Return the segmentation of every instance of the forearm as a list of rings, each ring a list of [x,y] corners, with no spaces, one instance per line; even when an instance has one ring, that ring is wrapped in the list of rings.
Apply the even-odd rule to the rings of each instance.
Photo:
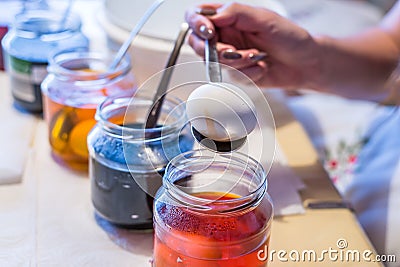
[[[346,38],[332,38],[325,36],[320,36],[315,38],[317,44],[320,60],[319,75],[312,85],[313,89],[341,95],[346,97],[371,100],[376,101],[382,101],[389,95],[388,78],[396,67],[399,60],[400,50],[400,5],[397,5],[395,9],[385,18],[380,26],[354,36]]]
[[[373,29],[360,35],[349,38],[337,39],[326,37],[319,37],[316,39],[320,49],[320,73],[313,87],[318,90],[341,95],[346,97],[371,100],[376,101],[382,101],[388,96],[389,91],[385,84],[396,66],[398,60],[399,52],[397,47],[386,33],[376,29]]]

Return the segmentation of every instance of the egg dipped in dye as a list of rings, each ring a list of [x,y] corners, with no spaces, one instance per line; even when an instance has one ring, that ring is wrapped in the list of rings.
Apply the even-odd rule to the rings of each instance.
[[[186,110],[188,118],[193,128],[206,137],[219,142],[230,142],[244,138],[253,131],[257,124],[256,108],[253,102],[247,94],[241,89],[233,84],[225,83],[207,83],[196,88],[189,96],[186,105]]]

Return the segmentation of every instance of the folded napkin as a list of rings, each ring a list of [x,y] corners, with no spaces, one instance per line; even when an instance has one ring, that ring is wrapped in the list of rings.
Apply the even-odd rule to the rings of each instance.
[[[266,171],[269,171],[267,177],[268,187],[268,191],[271,197],[274,207],[274,212],[275,216],[298,214],[304,213],[304,207],[299,192],[305,186],[300,177],[296,175],[288,165],[285,155],[275,137],[275,129],[266,121],[263,122],[261,128],[255,129],[248,137],[248,142],[240,151],[248,154],[261,163]]]
[[[302,181],[299,176],[297,176],[287,164],[287,162],[282,150],[280,149],[279,144],[276,147],[276,151],[274,161],[268,175],[268,191],[272,199],[274,206],[274,212],[275,216],[287,215],[296,214],[301,214],[305,212],[299,192],[300,190],[304,189],[305,185]]]
[[[13,101],[9,84],[8,77],[3,71],[0,75],[0,83],[1,87],[0,94],[0,123],[2,126],[0,133],[0,184],[5,184],[16,183],[21,181],[34,134],[37,122],[39,119],[33,115],[25,113],[16,109],[13,105]]]

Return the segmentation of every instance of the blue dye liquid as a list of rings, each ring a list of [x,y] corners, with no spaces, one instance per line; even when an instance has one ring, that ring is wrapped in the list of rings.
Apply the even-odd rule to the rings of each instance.
[[[193,138],[189,135],[181,135],[176,137],[175,140],[152,142],[145,150],[142,144],[134,143],[123,143],[122,140],[104,134],[100,139],[95,141],[92,148],[95,156],[90,159],[89,171],[91,175],[91,194],[93,204],[98,214],[110,222],[120,227],[135,229],[151,229],[153,224],[153,196],[162,184],[162,178],[167,163],[174,157],[183,152],[191,150],[193,146]],[[152,166],[158,166],[157,169],[151,170]],[[146,167],[149,171],[142,171]],[[141,126],[136,124],[135,129]],[[146,187],[146,191],[142,189]]]

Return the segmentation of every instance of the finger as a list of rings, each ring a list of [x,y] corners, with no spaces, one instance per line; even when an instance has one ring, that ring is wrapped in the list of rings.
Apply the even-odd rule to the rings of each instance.
[[[237,50],[234,46],[227,44],[221,43],[217,43],[217,49],[219,56],[219,62],[223,64],[228,65],[234,68],[245,68],[253,66],[257,64],[261,61],[267,60],[267,54],[263,52],[260,52],[256,49],[241,50]],[[190,34],[188,41],[189,44],[195,52],[195,53],[204,58],[205,50],[204,40],[200,38],[194,34]]]
[[[204,57],[204,48],[205,50],[204,40],[197,36],[196,34],[192,33],[189,35],[188,42],[190,46],[191,46],[195,53],[202,57]]]
[[[213,24],[207,17],[207,16],[199,14],[199,9],[201,10],[202,8],[207,9],[212,9],[216,10],[222,5],[214,4],[205,4],[188,10],[185,14],[185,19],[188,23],[191,29],[193,29],[194,33],[204,39],[210,39],[215,36],[215,28]]]
[[[202,39],[198,36],[192,33],[189,37],[188,40],[189,45],[192,47],[196,54],[200,55],[200,56],[204,57],[204,51],[205,49],[204,40]],[[233,51],[237,49],[233,46],[228,44],[221,43],[217,43],[217,49],[219,56],[220,58],[223,51]]]
[[[226,69],[226,73],[228,74],[230,82],[232,82],[242,84],[247,84],[253,82],[257,84],[257,82],[261,80],[264,74],[264,70],[263,70],[258,66],[251,66],[253,67],[237,70],[239,69]]]
[[[256,49],[240,50],[235,50],[227,49],[229,50],[225,50],[221,51],[220,58],[220,62],[222,63],[238,69],[246,68],[254,66],[258,64],[259,62],[267,60],[267,54],[264,52],[258,52],[260,51]]]
[[[265,81],[265,78],[268,74],[268,66],[264,61],[262,64],[258,63],[258,64],[247,68],[239,69],[241,72],[247,76],[253,81],[257,84],[258,84],[262,81]]]
[[[196,9],[196,13],[197,13],[204,16],[212,16],[216,14],[217,13],[217,9],[212,6],[208,6],[207,4],[207,6],[203,5],[202,7],[197,7]]]

